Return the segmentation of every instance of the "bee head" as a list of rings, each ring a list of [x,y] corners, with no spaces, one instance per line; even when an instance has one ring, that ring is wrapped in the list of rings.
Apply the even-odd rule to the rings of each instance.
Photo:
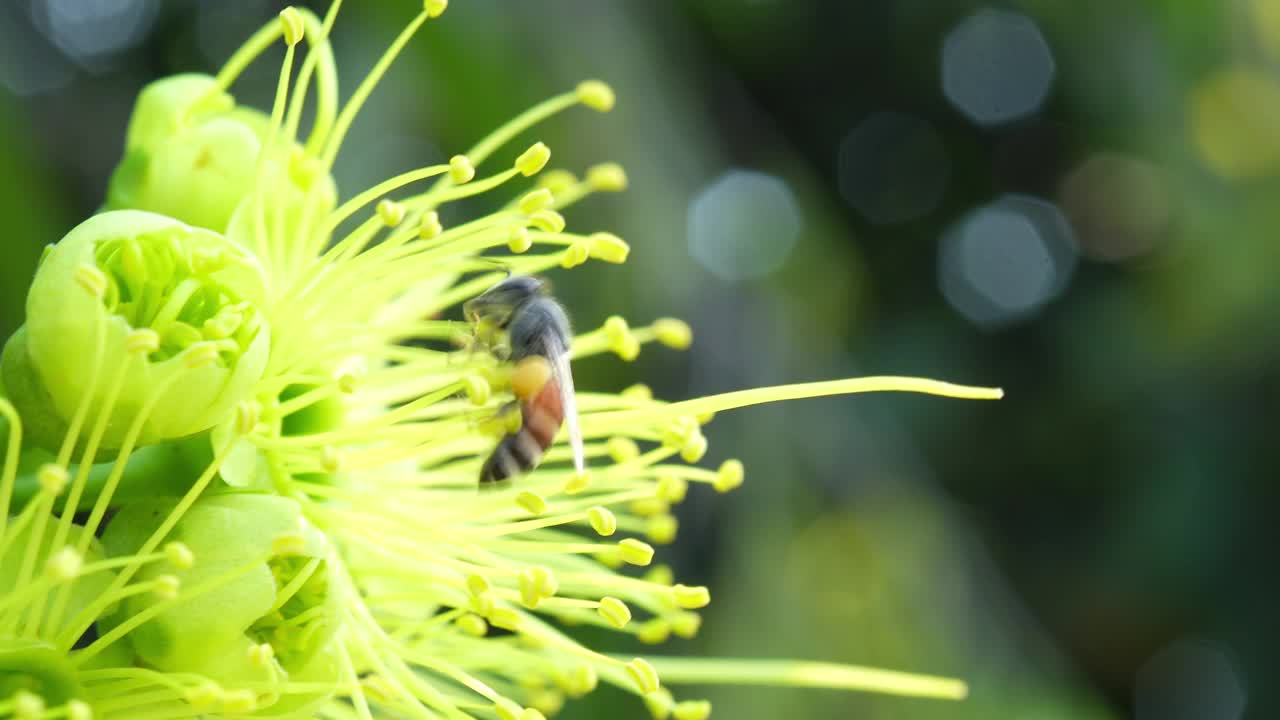
[[[467,319],[474,323],[486,323],[501,328],[505,328],[516,309],[530,299],[546,293],[546,283],[539,278],[525,275],[517,275],[506,278],[483,293],[464,304],[464,313]]]

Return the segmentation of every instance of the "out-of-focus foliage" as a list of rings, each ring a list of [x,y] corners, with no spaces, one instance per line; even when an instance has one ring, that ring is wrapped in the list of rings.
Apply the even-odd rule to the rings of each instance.
[[[637,319],[683,314],[698,333],[688,358],[642,356],[635,371],[603,357],[581,363],[582,384],[621,387],[642,376],[668,397],[867,372],[935,375],[1007,388],[1007,400],[982,406],[897,397],[843,399],[745,411],[708,427],[714,458],[743,457],[748,485],[728,499],[694,496],[683,510],[676,565],[712,587],[715,600],[695,649],[711,655],[806,656],[965,676],[974,696],[959,706],[799,691],[715,690],[717,716],[1142,718],[1269,717],[1275,715],[1271,549],[1276,544],[1271,413],[1276,405],[1280,244],[1280,12],[1270,0],[1121,3],[1026,0],[991,9],[972,2],[672,0],[668,2],[456,0],[446,19],[413,45],[354,128],[335,176],[344,196],[392,174],[448,157],[518,110],[589,75],[609,79],[620,98],[608,121],[573,115],[541,131],[557,165],[577,171],[605,156],[627,167],[631,191],[594,202],[570,219],[586,232],[608,225],[633,244],[629,266],[552,276],[579,327],[592,327],[618,308]],[[26,0],[0,8],[0,216],[5,220],[0,278],[0,331],[21,324],[22,296],[41,249],[102,203],[108,171],[120,157],[131,99],[148,80],[175,71],[209,71],[278,4],[142,0],[95,4]],[[347,91],[401,24],[407,1],[349,2],[338,43]],[[271,91],[272,59],[245,86],[259,106]]]

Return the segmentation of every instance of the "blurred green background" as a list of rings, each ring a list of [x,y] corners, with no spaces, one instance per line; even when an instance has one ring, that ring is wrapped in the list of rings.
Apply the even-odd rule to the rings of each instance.
[[[999,404],[898,396],[862,396],[758,408],[719,416],[707,429],[710,465],[738,456],[748,465],[748,484],[727,497],[697,491],[680,510],[681,540],[663,552],[687,581],[711,585],[715,601],[697,640],[670,642],[667,652],[812,658],[965,677],[973,697],[959,704],[799,690],[699,688],[681,695],[711,697],[718,717],[1226,719],[1276,717],[1276,489],[1270,473],[1278,453],[1268,418],[1280,397],[1276,268],[1280,266],[1280,3],[1275,0],[1032,0],[989,6],[956,0],[457,0],[412,44],[356,124],[335,172],[346,195],[398,172],[447,158],[526,106],[592,76],[612,82],[620,103],[607,117],[578,109],[536,130],[562,168],[615,159],[629,170],[631,191],[597,198],[570,213],[571,228],[614,230],[634,246],[624,268],[595,264],[551,277],[579,326],[590,329],[616,311],[639,323],[664,314],[688,318],[697,333],[691,352],[646,351],[632,367],[610,357],[581,362],[578,386],[619,389],[641,378],[672,399],[751,386],[864,374],[919,374],[1007,389]],[[21,323],[23,294],[39,251],[95,209],[121,149],[132,98],[148,80],[176,71],[213,69],[281,4],[257,1],[15,0],[0,5],[0,244],[0,331]],[[350,90],[416,8],[415,1],[348,2],[335,36],[343,86]],[[632,699],[602,691],[563,717],[648,717]],[[278,64],[267,58],[234,89],[241,100],[266,102]]]

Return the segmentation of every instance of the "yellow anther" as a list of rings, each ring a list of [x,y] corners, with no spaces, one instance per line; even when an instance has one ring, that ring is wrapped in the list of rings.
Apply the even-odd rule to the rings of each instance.
[[[623,463],[637,458],[641,453],[639,446],[633,439],[623,436],[616,436],[609,439],[606,444],[606,448],[611,458],[617,463]]]
[[[246,435],[253,431],[261,419],[262,407],[260,403],[254,400],[246,400],[238,403],[236,407],[234,420],[235,430],[239,435]]]
[[[674,581],[674,574],[670,566],[665,564],[660,564],[652,567],[642,576],[645,581],[659,585],[670,586]]]
[[[584,105],[601,112],[607,112],[612,109],[615,103],[615,95],[610,85],[598,80],[588,80],[580,83],[576,89],[577,99]]]
[[[146,356],[156,352],[160,346],[160,335],[150,328],[133,329],[126,337],[125,344],[127,353]]]
[[[529,222],[534,226],[545,232],[552,233],[558,233],[564,230],[566,223],[564,217],[559,213],[554,210],[548,209],[540,209],[530,214]]]
[[[531,248],[533,243],[526,227],[522,226],[517,226],[512,229],[510,238],[507,244],[509,249],[516,254],[522,254]]]
[[[589,471],[585,471],[581,474],[575,474],[568,479],[562,489],[564,493],[571,495],[583,492],[590,487],[592,480],[591,475]]]
[[[436,18],[445,12],[448,6],[448,0],[424,0],[424,10],[429,18]]]
[[[500,698],[495,702],[494,711],[501,720],[521,720],[523,709],[520,705],[509,699],[505,698]]]
[[[44,715],[46,708],[43,698],[25,689],[18,689],[11,697],[14,716],[15,720],[35,720]]]
[[[346,395],[352,394],[358,389],[359,379],[355,374],[347,372],[338,376],[336,380],[336,384],[340,392]]]
[[[688,485],[688,481],[681,477],[676,475],[664,474],[659,477],[657,485],[657,491],[659,496],[671,504],[677,504],[683,501],[687,495]]]
[[[628,184],[628,179],[622,166],[616,163],[602,163],[589,168],[586,175],[587,184],[594,190],[608,192],[619,192],[625,190]]]
[[[519,584],[522,602],[526,607],[535,608],[543,600],[554,596],[558,589],[558,581],[550,569],[543,567],[531,567],[522,572],[519,579]]]
[[[217,361],[219,355],[217,346],[213,342],[204,341],[191,344],[182,354],[184,366],[189,369],[197,369],[210,365]]]
[[[468,589],[473,595],[480,595],[489,591],[492,587],[490,580],[485,576],[473,573],[467,576],[465,582]]]
[[[512,373],[510,383],[513,395],[522,401],[526,401],[536,396],[543,388],[551,377],[552,369],[546,358],[538,355],[530,355],[519,362]]]
[[[728,459],[720,466],[713,486],[718,492],[725,493],[737,488],[743,484],[745,470],[743,464],[738,459]]]
[[[419,223],[418,234],[419,238],[426,240],[431,239],[439,235],[444,231],[437,211],[429,211],[423,215]]]
[[[645,566],[650,564],[655,552],[654,548],[649,544],[634,538],[628,538],[618,542],[618,549],[622,560],[630,565]]]
[[[302,17],[296,8],[289,6],[279,13],[284,40],[286,44],[292,47],[296,45],[303,39],[304,33],[304,26]]]
[[[624,664],[626,671],[642,694],[647,694],[658,690],[660,686],[659,676],[651,664],[641,658],[636,658]]]
[[[668,720],[670,713],[675,701],[671,693],[663,687],[657,691],[641,697],[643,701],[650,713],[653,720]]]
[[[583,240],[575,240],[569,247],[562,256],[560,264],[562,268],[569,269],[585,263],[590,256],[590,243]]]
[[[181,585],[179,578],[173,575],[166,574],[157,576],[153,581],[153,592],[159,597],[166,600],[170,600],[175,599],[178,595]]]
[[[698,424],[695,418],[688,416],[681,416],[665,424],[660,428],[659,433],[662,441],[667,447],[682,448],[696,432],[700,432]]]
[[[514,166],[521,174],[527,177],[535,175],[543,169],[550,158],[551,153],[549,147],[540,141],[529,147],[529,148],[516,159]]]
[[[406,213],[406,209],[404,205],[395,201],[384,198],[377,203],[376,211],[383,223],[388,227],[396,228],[403,220]]]
[[[528,512],[533,515],[541,515],[545,513],[547,509],[547,501],[540,495],[530,491],[521,491],[515,498],[516,504]]]
[[[526,194],[519,199],[517,206],[520,212],[527,215],[531,215],[539,211],[550,207],[554,202],[554,197],[551,191],[545,188],[539,188]]]
[[[636,636],[641,642],[648,644],[659,644],[665,642],[669,637],[671,633],[671,625],[666,621],[660,618],[654,618],[647,621],[640,626],[637,631]]]
[[[224,692],[222,699],[223,710],[228,713],[240,714],[252,712],[258,708],[257,695],[250,689],[236,689]]]
[[[66,469],[57,464],[47,463],[40,466],[36,471],[37,481],[41,491],[56,497],[62,493],[69,480],[69,475]]]
[[[547,715],[556,715],[563,709],[565,701],[564,695],[560,692],[550,689],[544,689],[533,692],[529,698],[530,705]]]
[[[664,498],[654,496],[635,499],[630,502],[627,508],[633,513],[642,517],[648,517],[661,514],[666,513],[670,510],[670,505]]]
[[[710,702],[706,700],[687,700],[679,702],[674,706],[673,711],[674,720],[707,720],[711,715],[712,707]]]
[[[700,430],[696,430],[688,439],[680,451],[681,458],[689,463],[696,463],[704,456],[708,448],[708,443],[705,437]]]
[[[501,607],[495,607],[487,616],[489,623],[495,627],[511,631],[517,631],[521,623],[521,617],[519,613],[513,609]]]
[[[276,557],[295,556],[300,556],[304,554],[306,550],[306,538],[300,533],[287,532],[276,535],[272,540],[272,555]]]
[[[204,321],[201,325],[201,332],[206,340],[219,340],[229,338],[238,330],[244,319],[241,313],[227,310],[223,310],[214,316]],[[160,339],[156,337],[157,347]]]
[[[646,523],[645,535],[652,541],[659,544],[669,544],[675,540],[678,530],[678,521],[674,516],[667,514],[658,514],[649,518]]]
[[[459,185],[467,183],[474,178],[476,172],[474,167],[470,160],[464,155],[455,155],[450,160],[449,164],[450,166],[449,175],[453,183]]]
[[[545,715],[537,709],[532,707],[527,707],[521,712],[520,720],[546,720]]]
[[[93,716],[92,707],[83,701],[74,699],[67,702],[66,707],[68,720],[92,720]]]
[[[332,446],[325,446],[321,449],[319,459],[322,470],[326,473],[331,474],[339,472],[343,466],[343,458],[341,452]]]
[[[681,584],[677,584],[672,587],[672,596],[675,603],[678,607],[686,609],[697,609],[707,606],[710,602],[709,588],[702,586],[689,586]]]
[[[462,376],[461,381],[468,398],[471,403],[478,406],[486,404],[489,400],[491,395],[491,388],[487,380],[478,374],[474,373],[468,373]]]
[[[208,707],[221,700],[225,691],[217,684],[211,681],[204,681],[194,686],[186,688],[183,693],[187,702],[195,708],[199,709]]]
[[[665,346],[679,350],[687,349],[692,344],[692,331],[689,325],[683,321],[675,318],[662,318],[655,321],[652,326],[656,339]]]
[[[491,617],[495,609],[493,598],[487,594],[469,596],[467,602],[467,607],[477,614],[486,617]]]
[[[614,234],[605,232],[597,232],[588,237],[590,257],[614,264],[624,263],[628,258],[630,249],[629,244]]]
[[[72,547],[65,546],[58,551],[50,555],[46,563],[46,572],[53,578],[57,580],[68,580],[77,576],[83,566],[83,556]]]
[[[193,553],[186,544],[178,541],[168,543],[164,547],[164,551],[167,560],[170,565],[177,569],[190,569],[194,564],[195,558]]]
[[[640,346],[639,342],[631,332],[628,324],[625,319],[620,316],[615,315],[608,318],[604,325],[604,329],[609,348],[620,357],[628,361],[634,360],[639,353]]]
[[[587,510],[587,514],[590,524],[595,532],[601,536],[611,536],[617,531],[617,518],[610,510],[602,506],[593,506]]]
[[[274,650],[270,644],[265,643],[250,645],[247,651],[247,655],[250,662],[259,667],[269,667],[274,657]]]
[[[679,637],[687,639],[695,637],[701,625],[702,619],[698,613],[686,611],[682,611],[671,616],[670,621],[672,627],[672,631]]]
[[[105,274],[96,267],[89,265],[79,265],[74,272],[74,278],[77,283],[92,295],[100,298],[105,295],[108,284],[108,280]]]
[[[488,631],[488,625],[484,619],[474,614],[468,613],[458,617],[455,621],[455,625],[463,632],[474,637],[485,637]]]
[[[620,629],[626,626],[630,621],[632,616],[629,608],[621,599],[606,596],[601,599],[597,610],[600,616],[616,628]]]
[[[579,665],[570,670],[561,680],[561,688],[572,697],[580,697],[594,691],[598,684],[598,674],[591,665]]]
[[[548,190],[554,195],[558,195],[569,189],[574,187],[578,181],[574,174],[564,169],[554,169],[543,172],[539,177],[537,183],[538,187],[544,188]]]
[[[632,400],[653,400],[653,394],[652,389],[647,385],[642,383],[637,383],[626,388],[621,391],[620,395],[624,398]]]

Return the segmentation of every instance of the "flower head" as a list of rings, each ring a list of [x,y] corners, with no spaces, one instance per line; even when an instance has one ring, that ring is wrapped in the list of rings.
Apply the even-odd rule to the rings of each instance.
[[[612,163],[576,175],[547,169],[551,151],[539,141],[511,151],[511,142],[541,121],[576,105],[607,112],[616,101],[607,84],[592,80],[527,110],[448,162],[398,175],[339,202],[329,172],[355,116],[397,53],[446,3],[429,0],[340,109],[329,39],[339,2],[321,19],[291,8],[257,34],[213,77],[186,75],[160,80],[140,95],[105,212],[89,219],[51,249],[30,291],[27,326],[5,345],[0,515],[0,717],[372,716],[541,718],[605,682],[641,696],[657,717],[706,718],[708,703],[677,699],[663,682],[747,681],[830,686],[948,697],[965,692],[957,681],[827,665],[622,657],[586,647],[565,626],[594,625],[652,643],[695,635],[712,592],[676,581],[653,547],[675,540],[678,528],[670,510],[696,482],[726,493],[742,484],[745,468],[734,459],[713,470],[697,466],[708,446],[700,428],[717,412],[759,402],[876,390],[905,390],[974,398],[998,397],[998,392],[910,378],[868,378],[757,389],[672,404],[658,400],[642,385],[620,393],[577,394],[588,471],[576,472],[569,449],[554,444],[540,466],[506,489],[477,493],[478,469],[514,420],[502,407],[530,380],[474,344],[485,329],[441,318],[498,281],[494,260],[519,275],[627,259],[629,245],[609,232],[571,232],[562,211],[594,192],[622,190],[627,176]],[[667,318],[637,328],[616,316],[572,339],[573,360],[610,351],[630,361],[649,343],[684,350],[693,340],[687,324]],[[270,114],[239,107],[227,92],[238,74],[260,51],[283,38],[288,49]],[[446,203],[481,194],[506,199],[490,214],[444,228],[437,210]],[[299,137],[300,118],[314,80],[317,111],[309,135]]]

